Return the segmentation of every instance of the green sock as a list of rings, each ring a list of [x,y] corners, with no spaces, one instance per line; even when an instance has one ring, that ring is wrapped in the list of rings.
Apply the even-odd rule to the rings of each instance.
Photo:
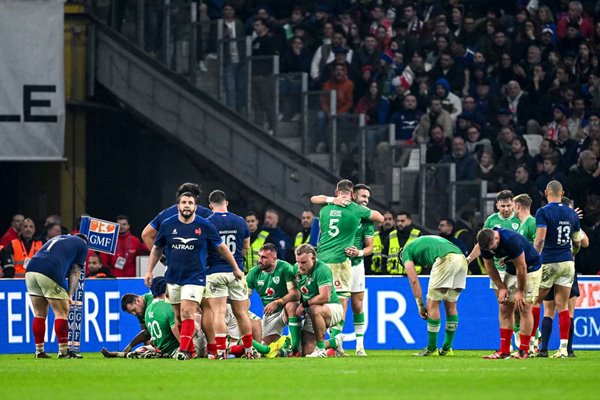
[[[456,331],[458,323],[458,315],[448,315],[446,319],[445,336],[442,348],[444,350],[448,350],[452,348],[453,341]]]
[[[435,320],[428,318],[427,320],[428,342],[427,350],[433,351],[437,350],[437,340],[441,322],[439,320]]]
[[[356,337],[356,349],[364,349],[364,340],[365,322],[365,318],[364,313],[354,314],[354,326]]]
[[[320,349],[325,349],[325,344],[323,340],[317,340],[316,343],[316,347]]]
[[[300,349],[301,326],[300,318],[296,316],[289,317],[289,331],[291,336],[292,344],[292,351],[299,351]]]
[[[519,333],[520,331],[520,323],[518,322],[517,321],[514,325],[513,330],[515,333]]]
[[[330,334],[330,339],[328,342],[328,348],[335,348],[336,346],[336,337],[342,332],[344,324],[344,320],[341,320],[338,324],[332,327],[331,327],[330,331],[331,335]]]
[[[270,351],[270,349],[268,345],[265,345],[256,341],[257,340],[253,340],[252,343],[253,347],[261,354],[268,354]]]

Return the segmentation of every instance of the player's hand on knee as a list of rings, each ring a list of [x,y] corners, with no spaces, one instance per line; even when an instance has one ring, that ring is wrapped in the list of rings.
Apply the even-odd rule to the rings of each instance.
[[[503,288],[498,290],[498,302],[500,303],[504,303],[507,301],[508,297],[508,293],[507,289]]]
[[[233,270],[234,277],[238,280],[241,280],[243,278],[244,274],[239,268],[237,268]]]

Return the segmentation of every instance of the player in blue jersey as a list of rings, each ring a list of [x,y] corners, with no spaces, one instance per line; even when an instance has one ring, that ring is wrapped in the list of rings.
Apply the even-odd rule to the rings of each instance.
[[[560,182],[553,180],[548,183],[545,190],[545,195],[548,201],[547,205],[539,209],[536,213],[536,236],[534,244],[536,249],[541,255],[543,262],[540,290],[536,303],[540,304],[551,288],[554,288],[554,300],[558,313],[560,333],[560,347],[554,358],[568,358],[568,342],[570,327],[570,316],[568,308],[568,300],[575,273],[574,260],[573,255],[579,251],[583,236],[580,226],[578,214],[567,205],[562,203],[563,188]],[[537,321],[539,325],[539,307],[537,313]]]
[[[178,214],[164,220],[159,228],[157,237],[149,258],[148,271],[145,276],[145,283],[149,288],[152,283],[152,273],[164,250],[168,266],[165,276],[167,284],[167,299],[172,305],[180,332],[180,347],[175,357],[180,360],[191,359],[194,349],[192,339],[195,331],[194,320],[194,314],[201,303],[206,283],[206,257],[209,249],[217,250],[233,268],[237,278],[243,275],[229,249],[221,239],[212,223],[196,214],[196,195],[187,192],[180,195],[178,199]]]
[[[520,349],[514,358],[527,358],[533,324],[531,305],[535,302],[538,292],[541,279],[541,260],[539,254],[528,240],[518,233],[508,229],[498,228],[491,229],[485,228],[479,231],[477,238],[484,264],[490,277],[498,289],[498,298],[501,316],[500,325],[500,350],[483,358],[490,359],[501,359],[510,358],[510,346],[514,323],[515,306],[520,315],[521,330],[520,339]],[[506,273],[503,280],[494,265],[494,257],[503,262],[506,267]]]
[[[34,312],[33,329],[36,348],[36,358],[52,358],[44,351],[44,341],[48,308],[49,304],[55,316],[54,327],[59,347],[59,358],[82,358],[77,354],[68,349],[68,316],[70,303],[75,292],[82,268],[84,268],[88,251],[87,238],[83,233],[76,235],[63,235],[55,237],[45,243],[27,265],[25,277],[27,290],[30,297]],[[64,278],[68,278],[68,286],[67,286]]]
[[[254,358],[252,351],[252,329],[250,320],[248,316],[248,290],[244,275],[238,276],[230,264],[217,251],[209,251],[208,256],[207,287],[205,294],[206,299],[203,311],[203,329],[206,335],[209,358],[226,358],[227,328],[225,321],[228,298],[238,324],[240,334],[247,358]],[[222,240],[233,255],[237,263],[243,270],[244,262],[244,257],[250,246],[250,233],[244,218],[228,211],[228,203],[225,193],[220,190],[215,190],[209,194],[209,205],[213,213],[208,219],[215,227]]]
[[[141,236],[144,243],[148,249],[151,249],[154,244],[160,226],[165,219],[177,215],[178,211],[177,205],[175,204],[163,210],[151,221],[148,224],[144,229]],[[192,193],[198,200],[201,193],[200,186],[194,183],[186,182],[179,187],[176,193],[176,198],[179,198],[180,195],[187,192]],[[212,213],[209,209],[198,205],[195,212],[199,217],[208,218]]]

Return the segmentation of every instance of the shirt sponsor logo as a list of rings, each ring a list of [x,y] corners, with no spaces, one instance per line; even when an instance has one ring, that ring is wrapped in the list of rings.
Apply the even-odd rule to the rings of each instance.
[[[176,237],[173,239],[181,241],[180,242],[182,243],[176,243],[172,244],[171,248],[173,249],[180,250],[192,250],[196,247],[192,244],[187,244],[198,239],[196,238],[188,238],[188,239],[180,237]]]
[[[302,286],[301,289],[300,289],[303,294],[308,294],[308,290],[306,286]]]
[[[263,286],[265,282],[264,280],[258,280],[257,283],[258,286]]]
[[[269,287],[270,288],[267,288],[266,292],[265,292],[267,296],[273,296],[275,294],[275,290],[273,288]]]

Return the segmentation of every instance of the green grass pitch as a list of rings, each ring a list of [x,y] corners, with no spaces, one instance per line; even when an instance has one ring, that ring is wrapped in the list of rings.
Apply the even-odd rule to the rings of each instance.
[[[512,400],[557,399],[598,399],[600,386],[600,351],[578,351],[576,359],[482,360],[485,351],[456,351],[454,357],[413,357],[410,351],[370,351],[367,358],[352,357],[322,359],[192,360],[183,362],[169,359],[149,360],[105,359],[98,353],[84,353],[85,359],[33,359],[33,355],[0,355],[0,400],[103,399],[238,399],[303,399],[308,400],[327,399],[508,399]]]

